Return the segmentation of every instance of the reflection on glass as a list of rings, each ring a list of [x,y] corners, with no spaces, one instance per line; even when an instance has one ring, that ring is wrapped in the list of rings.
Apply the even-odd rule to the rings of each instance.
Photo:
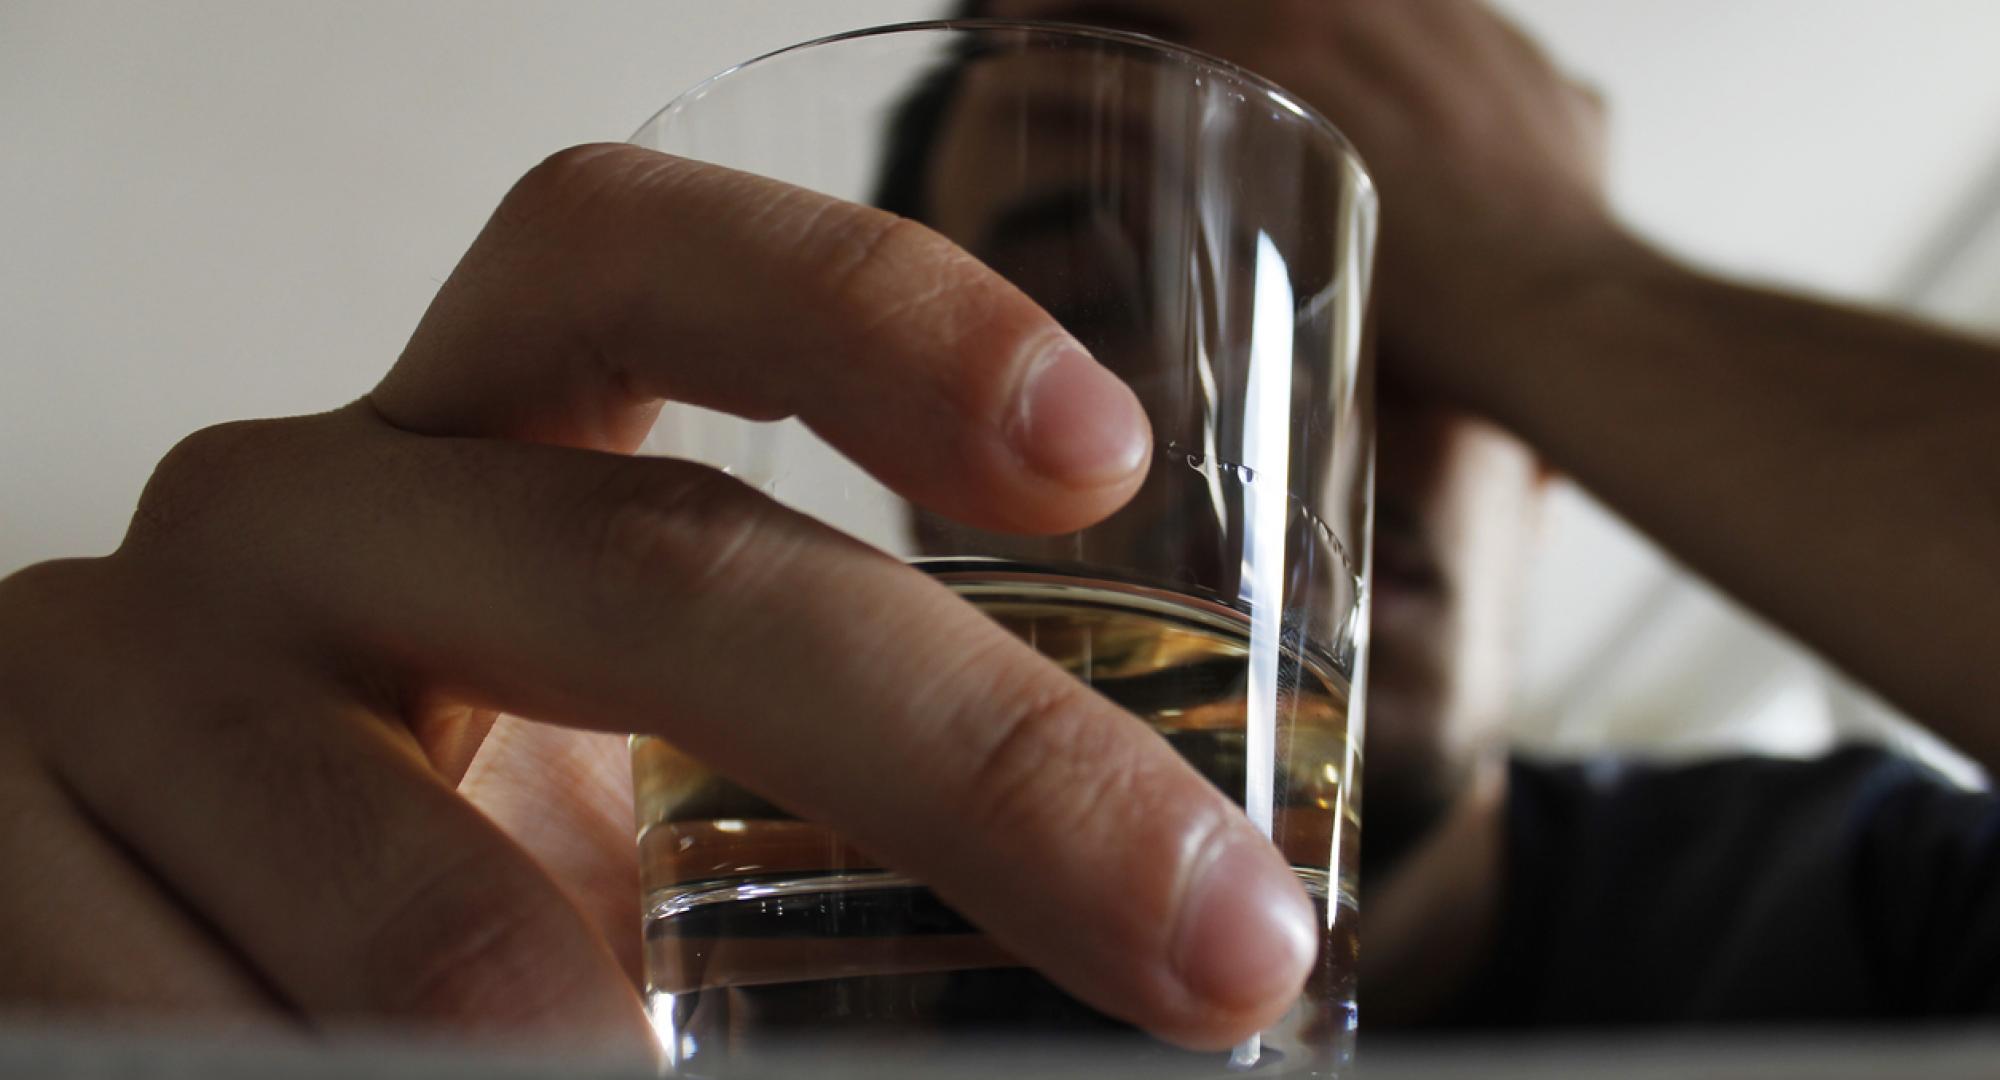
[[[795,424],[757,425],[678,407],[663,416],[653,448],[725,466],[777,497],[914,563],[1154,729],[1272,836],[1326,916],[1320,963],[1302,999],[1280,1023],[1234,1052],[1236,1069],[1336,1076],[1347,1061],[1353,1027],[1360,702],[1366,651],[1364,590],[1372,441],[1360,334],[1373,225],[1372,191],[1355,158],[1330,127],[1251,75],[1133,36],[997,24],[974,29],[921,28],[854,37],[776,55],[713,81],[649,122],[636,141],[888,206],[949,236],[1037,300],[1139,394],[1154,427],[1155,455],[1144,487],[1112,517],[1079,532],[1034,538],[977,530],[904,503]],[[676,1069],[693,1072],[757,1049],[862,1046],[911,1052],[973,1038],[1080,1040],[1193,1076],[1219,1073],[1233,1058],[1176,1052],[1079,1004],[1011,958],[924,889],[815,824],[796,820],[666,743],[635,740],[651,1005]]]

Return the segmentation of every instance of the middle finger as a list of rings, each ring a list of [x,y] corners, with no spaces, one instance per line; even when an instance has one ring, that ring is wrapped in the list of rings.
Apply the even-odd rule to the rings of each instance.
[[[334,440],[344,453],[305,456],[330,472],[298,479],[323,496],[309,513],[278,514],[269,549],[317,553],[313,566],[271,573],[271,588],[306,586],[312,624],[331,626],[425,693],[596,730],[654,733],[800,816],[839,827],[866,851],[921,878],[1009,949],[1100,1008],[1192,1045],[1224,1045],[1280,1015],[1301,986],[1317,940],[1312,908],[1287,865],[1240,811],[1142,723],[1093,692],[928,577],[701,466],[507,442],[429,439],[383,429],[370,438]],[[393,501],[369,478],[399,475]],[[316,423],[355,424],[351,413]]]

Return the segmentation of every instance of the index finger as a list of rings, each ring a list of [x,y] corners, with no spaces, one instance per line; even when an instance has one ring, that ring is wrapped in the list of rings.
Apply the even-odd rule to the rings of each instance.
[[[1150,430],[1137,398],[1023,293],[942,237],[907,219],[739,172],[620,144],[579,147],[551,157],[515,186],[438,296],[396,367],[370,397],[377,410],[398,427],[423,434],[519,438],[595,449],[630,450],[642,439],[663,397],[767,420],[793,414],[910,500],[975,526],[1026,532],[1066,532],[1109,514],[1137,489],[1150,453]]]

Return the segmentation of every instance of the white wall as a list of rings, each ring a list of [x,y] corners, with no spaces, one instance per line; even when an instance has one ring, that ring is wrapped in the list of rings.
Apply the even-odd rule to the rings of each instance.
[[[1910,307],[1960,322],[2000,329],[2000,173],[2000,5],[1983,0],[1621,0],[1498,0],[1529,23],[1579,75],[1605,89],[1612,108],[1612,195],[1627,217],[1676,250],[1719,269],[1866,302]],[[1615,744],[1691,753],[1746,744],[1777,752],[1811,752],[1835,737],[1865,736],[1898,742],[1951,769],[1960,765],[1799,649],[1678,568],[1579,492],[1562,490],[1551,505],[1549,539],[1533,590],[1516,732],[1524,741],[1566,751]],[[1958,234],[1983,228],[1988,244],[1962,244]]]
[[[113,548],[151,464],[183,433],[220,419],[321,410],[359,395],[388,367],[434,291],[511,181],[546,153],[575,142],[626,137],[661,104],[708,73],[769,49],[857,25],[931,16],[934,0],[541,3],[516,0],[179,1],[7,0],[0,4],[0,462],[0,575],[39,558]]]

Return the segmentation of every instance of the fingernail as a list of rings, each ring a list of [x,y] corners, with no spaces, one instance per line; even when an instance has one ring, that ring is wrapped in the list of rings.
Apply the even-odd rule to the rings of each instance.
[[[1024,381],[1019,414],[1009,434],[1026,465],[1045,478],[1068,486],[1095,487],[1128,477],[1145,463],[1150,447],[1150,430],[1141,405],[1130,389],[1065,334],[1035,362]]]
[[[1316,914],[1293,873],[1280,862],[1268,842],[1257,836],[1224,841],[1229,845],[1211,860],[1188,892],[1176,930],[1173,963],[1182,982],[1198,998],[1233,1010],[1266,1005],[1281,994],[1297,994],[1316,956],[1319,936]]]

